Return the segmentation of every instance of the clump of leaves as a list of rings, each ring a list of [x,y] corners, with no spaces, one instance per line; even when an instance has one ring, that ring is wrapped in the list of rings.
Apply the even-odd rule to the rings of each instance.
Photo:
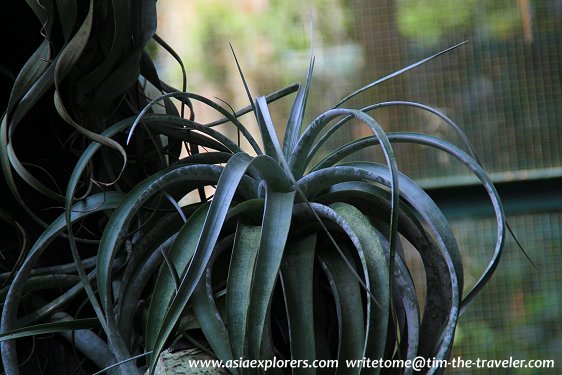
[[[343,108],[344,103],[362,92],[435,57],[440,53],[376,81],[355,92],[308,124],[303,121],[314,66],[312,57],[305,85],[292,86],[266,97],[252,98],[247,87],[251,107],[234,114],[219,103],[201,96],[172,89],[148,103],[138,116],[126,118],[103,130],[82,151],[69,178],[64,199],[65,212],[46,228],[2,291],[2,359],[6,374],[18,374],[15,338],[50,332],[63,332],[85,356],[102,369],[116,373],[138,373],[147,367],[152,372],[163,349],[181,338],[223,360],[286,358],[305,360],[383,358],[413,359],[417,356],[440,359],[449,357],[459,316],[473,300],[495,271],[504,242],[506,224],[499,197],[458,126],[439,111],[418,103],[400,101],[380,103],[360,109]],[[418,185],[398,170],[392,146],[396,143],[421,144],[453,155],[483,182],[497,216],[497,242],[490,263],[470,292],[463,297],[463,267],[457,243],[440,209]],[[128,189],[97,188],[77,200],[77,188],[99,153],[108,146],[125,150],[113,138],[122,138],[128,132],[128,141],[139,142],[138,137],[151,137],[156,151],[153,155],[164,167]],[[386,133],[371,113],[386,106],[409,106],[435,114],[458,131],[468,151],[426,133]],[[326,142],[339,127],[352,125],[351,119],[370,129],[374,135],[338,147],[318,162],[313,162]],[[186,105],[198,100],[224,118],[211,124],[197,123],[191,110],[187,118],[167,104],[164,113],[155,109],[158,102],[169,104],[174,97]],[[282,142],[278,140],[267,102],[297,91]],[[93,241],[75,236],[76,227],[92,217],[107,220],[93,256],[84,260],[84,245]],[[422,258],[427,287],[426,301],[419,301],[403,245],[406,240]],[[62,237],[67,240],[74,263],[43,267],[36,264],[55,239]],[[344,158],[364,148],[381,147],[387,164],[368,162],[341,162]],[[214,128],[227,122],[236,128],[253,149],[252,155]],[[258,121],[262,148],[237,117],[251,110]],[[64,308],[85,291],[90,319],[73,319],[82,308]],[[162,140],[175,143],[190,142],[191,155],[178,160]],[[26,292],[34,298],[33,308],[20,311],[20,301]],[[44,289],[65,291],[47,302],[37,292]],[[190,192],[199,192],[195,202],[181,207],[178,202]],[[204,188],[214,187],[213,196],[207,196]],[[232,369],[233,373],[246,373],[246,369]],[[423,371],[434,374],[438,369],[428,368]],[[198,145],[209,150],[199,154]],[[381,369],[364,369],[377,374]]]

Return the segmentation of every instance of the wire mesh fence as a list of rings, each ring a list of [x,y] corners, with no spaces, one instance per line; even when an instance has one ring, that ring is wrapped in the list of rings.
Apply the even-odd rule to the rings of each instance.
[[[519,239],[523,239],[530,257],[536,263],[536,269],[517,248],[514,241],[508,241],[501,265],[488,286],[477,300],[462,317],[456,336],[453,355],[468,359],[504,359],[512,357],[522,359],[562,359],[562,324],[559,319],[562,314],[562,295],[559,290],[561,279],[560,273],[562,238],[560,231],[562,224],[562,212],[544,212],[510,216],[510,224]],[[453,228],[462,246],[463,261],[468,265],[466,269],[466,285],[471,286],[479,272],[484,268],[494,246],[495,234],[489,230],[494,224],[494,219],[490,217],[477,219],[472,218],[458,219],[452,221]],[[537,369],[506,369],[505,374],[535,374]],[[476,370],[456,369],[457,373],[475,373]],[[490,369],[488,373],[493,374],[501,373],[499,369]],[[480,369],[478,373],[487,373]]]

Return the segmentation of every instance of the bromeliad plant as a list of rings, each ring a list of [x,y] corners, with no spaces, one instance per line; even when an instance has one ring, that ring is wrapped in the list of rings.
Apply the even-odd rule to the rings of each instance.
[[[58,331],[99,368],[111,373],[135,374],[147,369],[154,372],[160,353],[180,338],[222,360],[283,358],[300,360],[339,359],[339,373],[381,373],[381,368],[343,368],[346,359],[413,359],[418,356],[445,360],[450,354],[458,318],[488,281],[498,264],[505,237],[505,220],[499,197],[459,127],[439,111],[418,103],[400,101],[380,103],[360,109],[343,109],[343,104],[365,90],[432,59],[446,50],[363,87],[306,125],[303,120],[313,71],[312,58],[305,84],[290,87],[266,97],[250,98],[251,106],[234,114],[213,100],[191,93],[156,86],[165,94],[149,102],[138,116],[126,118],[103,130],[82,150],[66,186],[64,213],[48,226],[13,274],[4,276],[8,285],[2,291],[2,361],[7,374],[19,374],[15,338]],[[396,143],[425,145],[446,152],[459,160],[481,180],[489,195],[497,218],[497,242],[489,265],[473,288],[463,297],[463,267],[457,243],[442,212],[418,185],[398,170],[392,146]],[[153,142],[153,157],[163,168],[127,189],[113,189],[114,184],[97,184],[81,198],[75,198],[81,181],[99,160],[97,155],[109,146],[124,151],[117,141],[128,133],[127,142],[145,143],[148,138]],[[391,106],[408,106],[432,113],[453,127],[461,136],[468,152],[446,141],[427,134],[386,132],[376,121],[376,109]],[[338,147],[318,162],[315,157],[337,129],[352,124],[352,119],[371,130],[373,135]],[[296,96],[286,125],[283,143],[278,140],[267,103],[296,91]],[[62,237],[67,241],[74,263],[45,267],[35,266],[52,241]],[[224,118],[211,124],[198,124],[191,109],[187,118],[169,105],[175,97],[185,106],[196,100],[218,112]],[[423,260],[427,289],[425,300],[420,302],[403,247],[407,241]],[[341,161],[348,156],[372,146],[382,148],[387,164]],[[87,225],[89,217],[106,219],[99,242],[77,236],[78,225]],[[214,128],[221,123],[233,124],[253,149],[252,155],[243,151],[238,144]],[[262,148],[237,117],[251,111],[256,115]],[[101,159],[117,179],[128,165],[115,169],[116,161],[127,159],[127,152]],[[68,303],[85,293],[92,318],[74,318],[82,308]],[[187,142],[192,153],[177,161],[169,145]],[[187,205],[177,203],[190,192],[198,193],[198,199]],[[84,246],[95,242],[96,254],[84,260]],[[23,295],[31,296],[33,308],[19,309]],[[37,293],[43,289],[64,290],[59,296]],[[56,95],[57,109],[74,121]],[[439,373],[440,369],[427,367],[423,373]],[[252,370],[237,368],[231,373],[246,373]],[[207,195],[205,187],[214,187],[212,196]],[[162,101],[167,109],[155,110]],[[201,145],[209,152],[196,152]],[[294,369],[295,374],[311,370]]]
[[[182,181],[192,190],[216,182],[216,191],[211,201],[190,207],[193,211],[171,243],[169,234],[156,241],[157,246],[170,240],[167,265],[160,268],[146,320],[145,350],[151,353],[150,370],[178,324],[181,329],[187,307],[215,355],[226,363],[233,359],[270,359],[277,356],[311,362],[318,358],[339,360],[371,358],[397,358],[413,360],[417,356],[444,360],[450,353],[458,317],[488,280],[496,266],[504,242],[505,224],[501,203],[491,182],[475,159],[454,145],[426,134],[414,133],[386,133],[368,112],[385,106],[408,105],[429,111],[446,121],[462,134],[455,124],[439,112],[416,103],[387,102],[357,110],[339,108],[343,103],[365,89],[355,92],[307,126],[303,126],[303,117],[313,66],[312,59],[306,84],[299,88],[287,125],[283,145],[278,142],[265,96],[252,101],[264,148],[260,149],[235,118],[224,115],[244,133],[256,153],[253,157],[224,142],[229,151],[186,157],[181,166],[173,167],[138,186],[116,210],[109,223],[109,227],[126,228],[131,216],[149,197]],[[497,216],[498,232],[495,252],[488,268],[466,297],[462,299],[463,271],[459,250],[446,220],[435,204],[414,182],[398,171],[392,149],[393,142],[421,144],[439,149],[456,157],[478,176],[488,191]],[[357,119],[372,130],[373,136],[352,142],[335,150],[317,164],[310,165],[314,155],[336,130],[352,119]],[[423,260],[428,291],[421,322],[419,304],[399,235],[413,244]],[[99,292],[108,312],[114,309],[110,283],[111,262],[119,248],[119,230],[112,230],[102,241],[102,248],[110,250],[101,262],[104,279],[98,279]],[[381,146],[388,165],[365,162],[338,163],[344,158],[363,148],[374,145]],[[134,124],[154,120],[143,112]],[[182,122],[185,128],[196,129],[192,122]],[[170,94],[195,99],[193,94]],[[381,369],[364,369],[368,373],[378,373]],[[439,369],[426,368],[430,374]],[[360,369],[348,369],[352,374]]]

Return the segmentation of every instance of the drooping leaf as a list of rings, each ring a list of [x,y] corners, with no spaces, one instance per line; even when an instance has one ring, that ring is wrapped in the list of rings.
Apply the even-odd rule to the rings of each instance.
[[[65,215],[61,215],[55,220],[39,238],[30,251],[11,284],[5,300],[1,321],[2,332],[7,332],[17,328],[17,313],[21,295],[25,286],[25,283],[33,267],[48,246],[66,227],[66,222]],[[114,208],[120,203],[123,198],[122,193],[115,193],[110,192],[94,195],[89,197],[85,200],[77,203],[71,211],[71,221],[75,221],[83,217],[93,213]],[[9,340],[2,343],[2,358],[5,370],[17,372],[18,365],[14,342]]]
[[[320,263],[330,283],[330,287],[335,300],[338,319],[338,325],[339,337],[337,358],[339,363],[346,363],[346,360],[361,360],[364,356],[364,346],[366,335],[364,321],[363,307],[361,301],[361,291],[360,286],[356,279],[338,253],[330,249],[327,249],[319,255]],[[351,367],[343,366],[337,368],[337,374],[359,374],[362,368],[358,367]]]
[[[415,248],[420,254],[425,270],[427,293],[423,321],[419,332],[420,344],[417,353],[425,357],[432,357],[440,336],[440,331],[445,327],[451,313],[451,301],[458,300],[458,293],[454,296],[447,263],[442,255],[448,256],[446,249],[441,250],[431,237],[441,238],[439,230],[432,234],[428,234],[420,222],[414,208],[406,201],[402,201],[400,206],[399,231]],[[384,222],[390,213],[389,191],[375,185],[362,182],[347,182],[334,185],[327,194],[321,197],[320,201],[334,202],[343,201],[358,207],[368,216],[370,221],[381,231],[380,238],[383,244],[389,242],[382,233],[387,233],[389,227]],[[405,307],[406,313],[409,314],[408,325],[419,326],[416,303],[410,302],[410,308]],[[408,354],[416,344],[416,333],[408,333]],[[411,291],[412,287],[405,285],[402,295],[404,300],[412,299]],[[430,224],[428,228],[435,228],[437,224]],[[405,280],[401,275],[396,281]]]
[[[366,299],[367,311],[366,340],[364,349],[366,358],[383,358],[386,342],[385,338],[388,327],[390,306],[389,265],[388,266],[390,246],[386,256],[385,251],[381,245],[377,231],[373,228],[366,217],[356,208],[346,203],[338,202],[329,206],[346,221],[351,228],[361,244],[367,269],[367,273],[370,280],[369,284],[371,291],[376,297],[376,301],[373,301],[368,294]],[[372,373],[378,373],[377,370]]]
[[[148,111],[156,102],[169,98],[186,98],[198,101],[208,106],[218,112],[230,121],[245,137],[256,153],[258,155],[262,154],[262,152],[255,140],[249,132],[240,122],[236,117],[215,102],[197,94],[172,92],[161,96],[153,100],[141,111],[132,125],[126,142],[129,143],[135,129],[142,120]]]
[[[478,162],[456,146],[448,142],[429,135],[418,133],[398,133],[389,135],[390,142],[400,142],[420,144],[433,147],[450,154],[460,161],[480,179],[489,196],[495,212],[497,224],[497,230],[496,243],[493,255],[486,269],[472,289],[463,300],[463,311],[473,300],[490,278],[498,264],[505,241],[505,235],[507,226],[503,209],[499,196],[492,182]],[[332,164],[338,160],[363,147],[374,144],[378,144],[377,140],[373,138],[362,139],[344,146],[326,159],[321,165],[325,165]],[[432,211],[437,212],[438,208],[434,207]],[[462,267],[459,264],[457,271]]]
[[[442,249],[446,251],[445,256],[452,289],[451,308],[448,313],[449,317],[446,325],[443,329],[444,337],[441,342],[440,347],[437,351],[436,358],[445,358],[450,350],[459,314],[460,298],[463,282],[462,266],[458,246],[447,222],[440,210],[421,188],[403,174],[399,173],[400,182],[400,196],[404,197],[428,223],[436,235]],[[341,182],[358,181],[369,181],[390,187],[388,171],[385,166],[374,163],[367,163],[350,163],[346,165],[322,169],[314,172],[302,178],[299,182],[302,190],[310,193],[310,187],[314,186],[315,191],[320,192],[327,187]]]

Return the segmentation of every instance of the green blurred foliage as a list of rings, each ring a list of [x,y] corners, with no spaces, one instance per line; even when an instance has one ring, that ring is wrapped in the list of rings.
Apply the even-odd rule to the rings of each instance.
[[[475,0],[397,0],[398,9],[397,14],[399,28],[402,34],[427,46],[436,45],[445,37],[453,31],[463,30],[468,34],[478,33],[484,39],[503,39],[512,37],[515,32],[519,31],[520,23],[520,16],[517,2],[510,0],[482,1]]]
[[[232,43],[234,48],[242,57],[243,65],[251,70],[262,69],[266,70],[273,60],[283,59],[288,51],[306,51],[310,46],[310,21],[314,22],[314,47],[341,43],[348,39],[348,29],[350,20],[349,9],[343,6],[341,0],[322,0],[305,4],[296,0],[263,2],[259,5],[253,6],[246,2],[211,0],[197,0],[193,2],[197,16],[187,27],[185,35],[186,43],[194,47],[185,57],[188,66],[202,67],[207,77],[214,82],[222,82],[225,77],[225,64],[232,65],[230,60],[226,61],[215,58],[229,52],[228,43]]]

